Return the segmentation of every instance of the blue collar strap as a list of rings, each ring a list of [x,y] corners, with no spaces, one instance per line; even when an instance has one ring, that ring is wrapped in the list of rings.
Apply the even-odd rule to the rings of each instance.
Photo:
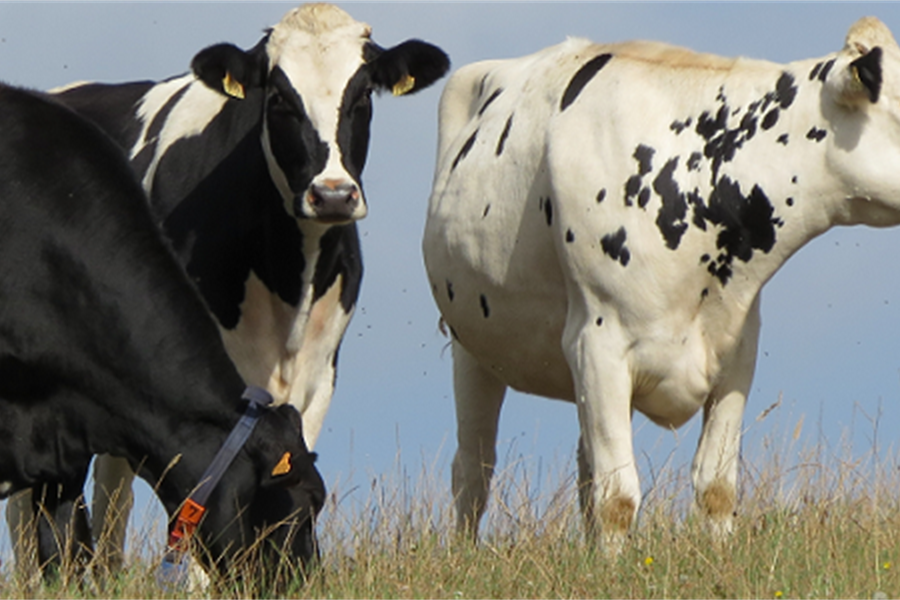
[[[196,529],[205,511],[206,502],[228,468],[251,434],[258,420],[273,401],[272,396],[264,389],[254,386],[248,386],[241,397],[250,403],[202,476],[200,482],[183,505],[180,511],[169,537],[169,550],[186,551],[186,543]]]

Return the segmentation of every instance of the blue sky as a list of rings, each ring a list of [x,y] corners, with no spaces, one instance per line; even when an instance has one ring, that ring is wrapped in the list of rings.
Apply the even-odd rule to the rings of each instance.
[[[319,467],[328,485],[352,501],[364,502],[370,479],[399,469],[416,477],[426,465],[447,482],[455,440],[450,354],[425,277],[419,248],[435,159],[437,104],[443,81],[430,90],[408,98],[382,97],[376,101],[369,161],[364,178],[371,213],[360,225],[366,270],[361,299],[341,350],[337,391],[318,444]],[[874,418],[881,412],[878,443],[897,454],[900,417],[900,304],[900,231],[850,228],[830,231],[797,253],[763,290],[763,323],[757,371],[745,420],[745,458],[761,448],[766,438],[789,438],[802,419],[798,446],[818,444],[839,455],[847,440],[859,456],[872,448]],[[443,47],[456,67],[478,60],[521,56],[576,35],[599,41],[656,39],[728,56],[740,55],[782,62],[820,56],[840,49],[849,26],[862,15],[875,15],[900,34],[900,3],[389,3],[339,3],[357,19],[373,25],[373,38],[385,47],[415,36]],[[121,3],[0,3],[0,80],[41,90],[78,80],[117,81],[163,78],[186,71],[193,55],[207,45],[226,40],[248,48],[294,4],[269,2]],[[577,437],[576,411],[572,405],[511,393],[507,397],[501,422],[499,453],[530,471],[551,463],[571,468]],[[699,428],[699,417],[673,435],[637,416],[635,447],[645,475],[667,461],[689,465]],[[781,397],[782,404],[760,423],[754,419]],[[0,528],[0,557],[6,549],[5,522]],[[144,485],[140,502],[150,496]]]

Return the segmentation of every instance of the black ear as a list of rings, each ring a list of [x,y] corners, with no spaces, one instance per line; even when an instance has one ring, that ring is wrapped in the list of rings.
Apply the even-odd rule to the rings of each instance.
[[[865,88],[869,98],[872,103],[876,103],[879,97],[882,83],[882,51],[881,47],[875,47],[867,53],[854,61],[851,64],[855,79],[859,81]]]
[[[384,51],[369,63],[372,70],[372,80],[377,87],[392,90],[395,96],[414,93],[431,85],[446,74],[450,66],[450,59],[440,48],[419,40],[410,40]]]
[[[295,438],[292,434],[290,439],[268,439],[262,442],[265,447],[264,455],[266,461],[265,470],[261,483],[262,487],[275,486],[292,487],[310,477],[310,472],[315,470],[314,466],[316,455],[309,452],[303,439],[302,430],[302,420],[298,411],[290,405],[282,405],[272,409],[273,418],[287,420],[289,424],[289,430],[297,433]]]
[[[265,56],[259,50],[259,46],[250,51],[243,50],[231,44],[224,43],[208,47],[197,54],[192,60],[191,68],[195,75],[210,88],[233,98],[243,99],[246,89],[261,87],[265,79],[266,63],[259,55]]]

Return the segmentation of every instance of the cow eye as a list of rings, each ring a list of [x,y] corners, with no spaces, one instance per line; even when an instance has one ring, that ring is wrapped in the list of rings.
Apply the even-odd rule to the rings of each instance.
[[[276,90],[271,96],[268,102],[268,110],[281,117],[297,117],[298,113],[302,113],[302,106],[298,107],[296,102]]]
[[[287,104],[281,94],[276,92],[270,96],[268,103],[270,109],[277,110],[287,110]]]
[[[358,96],[352,107],[353,110],[368,109],[371,105],[371,98],[372,90],[368,88],[365,92]]]

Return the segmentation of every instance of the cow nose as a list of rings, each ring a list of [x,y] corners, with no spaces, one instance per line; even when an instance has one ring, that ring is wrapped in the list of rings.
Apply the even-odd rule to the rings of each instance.
[[[329,181],[319,184],[315,184],[310,187],[307,196],[307,201],[315,219],[326,222],[352,221],[354,213],[359,205],[361,196],[359,188],[353,183]]]

